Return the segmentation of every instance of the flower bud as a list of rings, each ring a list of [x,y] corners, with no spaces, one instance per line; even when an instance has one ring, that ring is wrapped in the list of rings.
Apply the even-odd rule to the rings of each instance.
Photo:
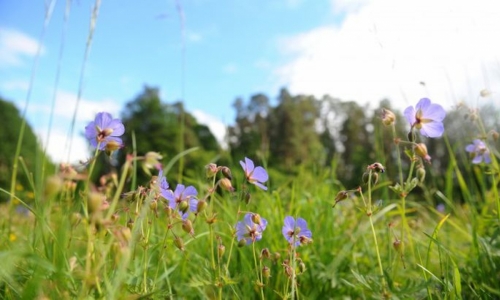
[[[230,192],[234,192],[235,189],[234,188],[231,183],[230,179],[226,178],[223,178],[219,180],[219,186],[225,190]]]
[[[422,159],[428,163],[430,163],[431,158],[428,154],[427,148],[425,144],[423,143],[419,143],[414,146],[414,148],[415,154],[421,157]]]
[[[232,180],[232,176],[231,171],[228,167],[224,166],[221,169],[221,171],[224,177],[230,180]]]
[[[187,200],[184,200],[182,201],[178,204],[178,208],[180,212],[182,212],[183,215],[189,208],[189,204]]]
[[[426,173],[425,168],[421,166],[419,166],[418,168],[417,166],[416,172],[416,176],[420,183],[423,183],[425,179]]]
[[[245,239],[241,239],[240,242],[239,240],[237,246],[240,247],[240,248],[245,246],[246,245],[246,241]]]
[[[111,218],[111,222],[114,223],[116,223],[119,219],[119,215],[117,213],[113,213],[110,218]]]
[[[261,250],[261,254],[260,257],[261,259],[265,259],[270,258],[271,255],[270,252],[268,248],[265,248]]]
[[[378,181],[379,176],[378,173],[368,171],[363,173],[362,180],[363,184],[367,184],[371,176],[371,185],[374,186]],[[371,175],[370,174],[371,172]]]
[[[148,169],[152,169],[156,167],[161,166],[161,164],[159,160],[163,159],[162,155],[156,152],[150,151],[145,154],[144,159],[143,166]]]
[[[408,134],[407,137],[409,142],[414,142],[416,138],[414,133],[412,129]]]
[[[335,202],[333,206],[334,208],[335,206],[338,202],[344,201],[343,200],[347,199],[348,195],[348,192],[344,190],[340,191],[339,191],[336,196],[334,200],[335,200]]]
[[[380,163],[377,162],[373,163],[373,164],[369,166],[369,168],[378,173],[384,173],[385,171],[385,167]]]
[[[188,219],[182,221],[182,229],[187,233],[193,236],[194,234],[194,230],[192,224],[192,222]]]
[[[225,246],[221,244],[219,244],[218,247],[217,251],[219,259],[222,258],[225,252]]]
[[[123,147],[121,146],[124,146],[116,141],[112,140],[107,142],[105,148],[105,152],[109,155],[111,155],[111,153]]]
[[[271,271],[269,267],[265,266],[264,266],[262,270],[262,276],[265,278],[270,278],[271,276]]]
[[[489,97],[491,94],[491,92],[489,91],[490,90],[484,89],[480,91],[480,96],[484,98],[485,97]]]
[[[206,172],[206,176],[207,178],[211,178],[215,176],[218,171],[218,168],[216,164],[212,163],[209,164],[205,166]]]
[[[256,224],[261,224],[262,219],[261,218],[259,214],[252,214],[252,218],[251,216],[252,221]]]
[[[197,204],[197,209],[195,214],[197,215],[198,214],[202,212],[207,206],[208,205],[206,201],[204,200],[199,200]]]
[[[174,239],[174,244],[179,250],[184,251],[185,249],[183,241],[179,236],[176,236]]]
[[[391,111],[387,109],[383,108],[382,110],[382,114],[381,118],[384,125],[389,126],[394,124],[396,119],[396,118],[395,114]]]

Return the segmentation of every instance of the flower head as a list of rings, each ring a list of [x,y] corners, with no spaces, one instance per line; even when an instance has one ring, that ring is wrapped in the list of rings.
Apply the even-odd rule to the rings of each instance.
[[[396,118],[395,114],[391,111],[387,109],[383,108],[382,111],[381,118],[384,125],[389,126],[394,124],[396,120]]]
[[[296,247],[302,244],[306,244],[312,241],[312,233],[307,227],[307,222],[301,218],[297,218],[297,220],[290,216],[286,216],[284,220],[284,225],[282,229],[283,235],[288,242],[292,245]]]
[[[257,186],[264,190],[268,190],[266,189],[268,188],[261,183],[265,183],[268,179],[268,174],[266,170],[262,167],[261,166],[255,167],[253,161],[250,159],[245,157],[245,162],[241,161],[240,160],[240,165],[241,165],[245,173],[246,178],[248,182]]]
[[[186,187],[179,183],[173,193],[171,190],[160,188],[162,196],[169,201],[169,207],[174,210],[178,210],[183,220],[185,220],[188,216],[189,211],[196,213],[198,208],[197,191],[193,186]]]
[[[427,137],[435,138],[436,137],[440,137],[444,131],[444,127],[442,122],[447,114],[441,105],[437,104],[432,104],[428,98],[422,98],[417,104],[415,108],[411,106],[405,109],[404,114],[413,129],[414,128],[419,129],[421,134]]]
[[[253,213],[247,213],[244,217],[243,221],[238,222],[236,226],[236,234],[238,242],[243,241],[248,245],[253,242],[258,241],[262,239],[262,232],[266,229],[267,225],[267,220]]]
[[[486,145],[482,140],[478,139],[477,139],[473,141],[473,143],[466,146],[465,150],[470,153],[473,159],[472,158],[472,163],[477,164],[481,163],[482,162],[489,164],[491,161],[490,152]]]
[[[115,145],[122,145],[123,143],[119,136],[123,135],[125,130],[121,120],[112,118],[111,114],[105,112],[101,112],[96,115],[95,120],[90,122],[85,128],[85,136],[90,142],[93,147],[99,146],[99,150],[104,150],[108,143]]]

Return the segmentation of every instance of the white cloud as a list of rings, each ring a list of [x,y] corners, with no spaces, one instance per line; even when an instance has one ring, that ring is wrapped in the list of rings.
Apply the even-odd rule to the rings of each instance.
[[[87,161],[90,157],[89,143],[83,137],[77,136],[73,139],[71,147],[71,152],[68,159],[68,150],[66,148],[68,133],[65,129],[67,128],[54,127],[52,128],[48,142],[46,141],[48,128],[43,128],[36,131],[38,136],[42,139],[42,145],[47,145],[47,153],[52,160],[57,163],[63,162],[78,163],[81,161]]]
[[[500,29],[500,2],[484,0],[474,2],[445,0],[441,1],[424,0],[418,1],[378,0],[367,1],[359,0],[353,8],[345,0],[333,2],[333,11],[345,10],[346,16],[340,26],[325,26],[281,40],[282,51],[291,59],[276,71],[280,86],[286,85],[292,93],[308,93],[320,97],[326,94],[346,100],[357,100],[363,103],[376,102],[385,97],[402,105],[412,104],[425,95],[442,104],[450,104],[465,99],[475,100],[482,89],[486,88],[500,93],[500,65],[497,58],[500,53],[500,41],[496,37]]]
[[[39,43],[33,38],[19,31],[12,29],[0,28],[0,67],[19,66],[23,65],[25,62],[24,60],[28,57],[33,57],[37,52]],[[41,53],[42,55],[45,51],[42,46]]]
[[[103,112],[103,111],[111,113],[114,117],[118,117],[121,107],[120,103],[113,99],[107,98],[96,100],[92,100],[85,98],[81,98],[78,106],[78,110],[76,114],[76,122],[89,122],[94,119],[95,115],[99,112]],[[77,94],[59,89],[56,94],[56,102],[54,108],[54,116],[60,119],[72,120],[77,101]],[[43,104],[36,104],[34,103],[30,104],[30,111],[37,113],[45,114],[47,117],[50,112],[51,104],[46,100]],[[21,105],[21,109],[23,109],[24,105]]]
[[[226,147],[226,125],[221,121],[215,117],[204,112],[200,110],[194,110],[192,113],[196,119],[198,123],[203,124],[208,126],[210,130],[217,140],[222,147]]]

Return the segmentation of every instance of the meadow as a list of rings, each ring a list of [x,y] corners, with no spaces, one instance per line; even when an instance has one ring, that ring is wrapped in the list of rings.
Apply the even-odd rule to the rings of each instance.
[[[243,157],[232,165],[218,165],[216,160],[197,167],[197,176],[177,178],[172,165],[197,150],[188,149],[166,160],[153,149],[142,157],[132,150],[121,169],[101,177],[97,183],[90,181],[91,176],[101,162],[97,157],[107,157],[121,148],[121,136],[126,130],[120,120],[107,113],[99,113],[85,129],[85,134],[95,153],[87,163],[75,165],[61,164],[54,174],[39,168],[31,171],[19,160],[30,185],[20,190],[1,188],[12,200],[0,205],[0,298],[5,299],[379,299],[494,299],[500,298],[500,213],[498,153],[492,146],[499,137],[494,128],[485,128],[479,114],[469,119],[478,134],[458,150],[449,144],[443,123],[446,113],[441,106],[425,98],[405,110],[403,119],[398,119],[390,110],[383,110],[378,121],[389,130],[396,155],[393,162],[366,161],[364,173],[357,186],[345,186],[335,172],[339,157],[332,159],[330,166],[308,170],[299,166],[297,174],[283,177],[267,169],[267,162],[254,157]],[[434,139],[446,145],[450,159],[441,187],[426,177],[426,173],[432,172],[432,159],[424,141]],[[411,132],[407,136],[396,136],[395,122],[407,122]],[[149,182],[137,182],[137,175],[143,169],[151,173]],[[397,165],[398,174],[387,174],[385,164]],[[458,159],[470,166],[468,174],[458,167]],[[472,189],[469,185],[472,179],[479,181],[480,189]],[[385,154],[374,148],[375,157],[383,158]]]

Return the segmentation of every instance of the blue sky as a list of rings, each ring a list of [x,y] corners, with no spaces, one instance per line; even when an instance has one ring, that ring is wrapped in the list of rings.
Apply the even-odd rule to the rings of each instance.
[[[215,135],[222,139],[225,124],[231,124],[235,118],[231,105],[236,97],[247,99],[253,94],[262,92],[274,99],[281,87],[287,87],[294,93],[314,94],[319,97],[325,94],[362,103],[375,104],[386,96],[402,107],[415,103],[424,95],[449,108],[461,101],[476,105],[479,91],[486,88],[492,91],[492,96],[484,101],[499,101],[496,92],[500,84],[499,44],[497,37],[500,32],[500,8],[496,0],[469,1],[325,0],[216,1],[200,0],[134,1],[102,0],[86,67],[76,130],[70,160],[84,159],[87,154],[86,142],[78,135],[98,111],[108,111],[118,116],[125,104],[141,92],[145,84],[160,88],[164,102],[172,102],[183,99],[187,108],[202,122],[209,124]],[[55,93],[57,101],[54,126],[49,143],[49,153],[58,160],[66,160],[63,147],[77,96],[93,1],[72,1],[67,24],[63,22],[67,1],[57,1],[44,37],[40,40],[46,8],[43,0],[0,1],[0,95],[22,107],[26,101],[37,48],[41,40],[42,50],[33,83],[27,119],[44,141],[48,127],[48,114]],[[64,38],[59,84],[54,88],[63,32]]]

